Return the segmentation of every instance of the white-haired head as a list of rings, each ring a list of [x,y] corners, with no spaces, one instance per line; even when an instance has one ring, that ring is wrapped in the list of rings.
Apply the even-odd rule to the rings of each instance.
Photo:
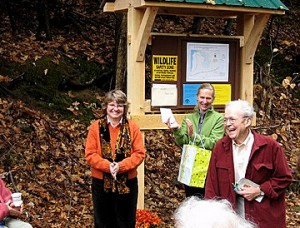
[[[228,109],[239,110],[242,116],[251,118],[252,119],[255,114],[253,107],[249,102],[245,100],[239,100],[241,99],[237,100],[236,100],[228,102],[225,107],[225,112],[227,108]]]
[[[232,208],[230,203],[226,200],[202,200],[198,197],[192,196],[184,201],[174,213],[175,221],[175,228],[197,228],[201,227],[210,228],[255,228],[256,226],[237,215]]]

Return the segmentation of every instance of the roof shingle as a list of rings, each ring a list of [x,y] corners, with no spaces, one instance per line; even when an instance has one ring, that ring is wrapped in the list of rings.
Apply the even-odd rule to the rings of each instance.
[[[172,2],[177,3],[175,2],[186,3],[204,4],[221,5],[230,6],[249,7],[254,8],[273,9],[284,10],[288,10],[288,9],[281,1],[277,0],[159,0],[159,2]],[[154,0],[147,0],[150,1],[156,1]]]

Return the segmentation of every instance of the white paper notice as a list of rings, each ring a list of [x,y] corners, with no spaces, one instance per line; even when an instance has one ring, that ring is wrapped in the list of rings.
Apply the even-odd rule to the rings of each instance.
[[[160,108],[161,115],[162,121],[163,123],[167,123],[169,119],[170,123],[171,123],[175,122],[175,118],[174,117],[171,109],[167,108]]]
[[[154,106],[176,106],[177,104],[177,88],[175,84],[154,84],[152,85],[151,98],[151,105]]]

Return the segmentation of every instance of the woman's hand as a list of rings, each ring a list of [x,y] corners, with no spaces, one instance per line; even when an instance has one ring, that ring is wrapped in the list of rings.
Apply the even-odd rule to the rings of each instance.
[[[170,117],[165,124],[167,125],[169,129],[178,129],[180,126],[177,122],[175,118],[174,117]]]
[[[192,122],[188,119],[186,119],[187,128],[187,132],[189,137],[192,137],[194,133]]]
[[[15,207],[15,206],[11,200],[10,200],[5,204],[7,204],[9,211],[9,215],[13,217],[21,217],[23,209],[23,205],[19,206],[20,207]]]
[[[116,162],[114,162],[110,164],[110,170],[112,177],[116,180],[117,173],[119,172],[119,164]]]

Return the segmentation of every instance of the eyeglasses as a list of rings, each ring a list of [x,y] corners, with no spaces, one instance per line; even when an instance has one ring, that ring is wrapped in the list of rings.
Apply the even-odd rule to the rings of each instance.
[[[230,124],[234,124],[238,119],[230,117],[231,118],[224,118],[224,124],[227,124],[228,121]],[[248,118],[250,117],[247,116],[242,117],[243,119]]]
[[[108,107],[113,108],[115,108],[120,109],[125,107],[127,105],[123,104],[108,104]]]
[[[237,120],[237,119],[231,117],[229,118],[224,118],[224,124],[227,124],[228,120],[230,124],[234,124]]]

